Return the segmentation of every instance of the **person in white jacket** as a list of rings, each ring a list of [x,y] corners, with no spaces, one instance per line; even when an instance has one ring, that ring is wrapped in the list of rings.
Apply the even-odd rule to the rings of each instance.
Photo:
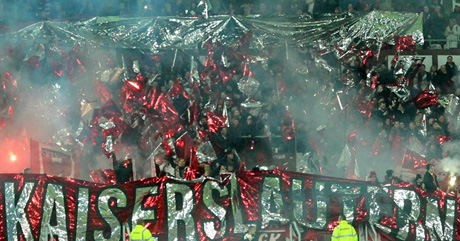
[[[449,20],[449,23],[445,30],[445,35],[447,42],[446,47],[447,49],[458,48],[458,44],[460,33],[460,27],[456,22],[456,20],[452,18],[452,19]]]

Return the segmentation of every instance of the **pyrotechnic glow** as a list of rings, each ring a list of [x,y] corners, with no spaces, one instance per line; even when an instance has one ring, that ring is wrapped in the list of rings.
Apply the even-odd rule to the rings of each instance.
[[[456,182],[456,177],[454,176],[450,178],[450,180],[449,184],[452,186],[454,186]]]
[[[138,90],[140,90],[141,86],[137,83],[132,81],[127,81],[128,85],[129,84]]]
[[[16,155],[10,152],[10,160],[13,162],[15,162],[17,159]]]

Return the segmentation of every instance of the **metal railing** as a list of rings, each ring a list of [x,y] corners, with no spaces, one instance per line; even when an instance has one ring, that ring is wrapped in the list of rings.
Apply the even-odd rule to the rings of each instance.
[[[460,40],[460,36],[458,36],[459,39],[457,40],[438,39],[424,39],[425,43],[427,43],[431,50],[432,49],[457,49],[459,48]],[[456,41],[456,47],[450,47],[450,48],[447,46],[452,46],[450,45],[455,44]]]

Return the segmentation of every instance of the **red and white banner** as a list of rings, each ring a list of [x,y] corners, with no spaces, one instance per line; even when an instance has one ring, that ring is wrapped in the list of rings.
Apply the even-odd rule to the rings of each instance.
[[[271,171],[241,172],[225,177],[222,181],[211,179],[178,180],[165,177],[144,179],[133,182],[114,185],[100,184],[74,179],[35,174],[0,174],[0,240],[25,240],[29,241],[48,240],[51,235],[56,240],[107,240],[116,241],[127,240],[127,235],[139,218],[143,219],[155,240],[213,240],[232,241],[241,240],[251,226],[257,227],[256,240],[278,240],[296,234],[299,240],[330,240],[330,235],[341,212],[357,230],[364,225],[369,226],[387,240],[460,240],[460,211],[458,199],[442,192],[426,193],[408,184],[383,187],[356,180],[348,180],[276,170]]]
[[[60,177],[80,178],[80,165],[79,160],[75,155],[66,152],[59,148],[59,147],[46,144],[31,140],[30,143],[30,165],[33,173],[47,174]]]

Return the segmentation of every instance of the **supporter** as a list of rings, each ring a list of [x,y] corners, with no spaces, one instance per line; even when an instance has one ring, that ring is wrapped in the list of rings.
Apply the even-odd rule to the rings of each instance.
[[[436,137],[441,136],[445,136],[446,134],[444,130],[440,125],[437,120],[432,123],[430,128],[428,130],[428,135],[430,136],[434,136]]]
[[[172,161],[172,160],[171,156],[166,155],[162,158],[159,158],[158,160],[159,162],[158,167],[158,171],[160,177],[165,176],[174,176],[175,174],[175,170],[171,163]]]
[[[420,89],[420,91],[430,90],[431,82],[427,81],[422,81]]]
[[[387,169],[386,174],[383,184],[386,185],[390,184],[391,185],[400,183],[404,182],[401,179],[395,176],[393,170],[388,170]]]
[[[409,123],[411,117],[414,116],[414,110],[409,107],[410,108],[406,110],[406,106],[408,105],[401,102],[397,104],[397,106],[396,110],[393,111],[394,116],[395,114],[395,119],[397,119],[403,125],[408,124],[408,121]]]
[[[435,5],[433,8],[433,13],[430,18],[428,24],[428,29],[430,33],[431,33],[429,37],[432,39],[437,39],[437,40],[446,38],[445,37],[444,32],[446,25],[447,27],[446,19],[442,11],[442,9],[440,5]],[[441,41],[434,41],[433,43],[440,44],[443,48],[445,43]]]
[[[390,139],[393,141],[396,137],[397,136],[401,137],[400,136],[401,132],[401,122],[400,122],[396,120],[393,122],[393,126],[391,128],[390,137],[391,135]]]
[[[409,89],[412,97],[414,97],[420,92],[421,88],[421,83],[416,75],[411,80],[409,84]]]
[[[128,157],[129,158],[121,159],[117,160],[116,157],[115,153],[112,153],[111,156],[113,165],[113,169],[115,172],[116,183],[121,183],[133,181],[133,172],[132,159]]]
[[[256,13],[261,15],[262,16],[270,16],[271,14],[266,4],[264,3],[260,3],[258,9],[257,8]]]
[[[198,122],[199,131],[200,130],[207,132],[209,129],[208,130],[208,126],[206,114],[205,112],[204,114],[202,114]]]
[[[423,27],[424,31],[423,32],[424,39],[428,40],[432,38],[432,12],[429,6],[428,5],[424,5],[426,6],[423,6],[423,20],[422,18],[423,23]],[[425,41],[424,44],[424,48],[426,48],[430,47],[430,43],[429,41]]]
[[[347,5],[347,13],[350,14],[355,14],[356,13],[356,9],[355,11],[353,4],[352,5],[351,3]]]
[[[275,9],[275,15],[278,16],[283,16],[284,14],[283,8],[282,4],[276,4]]]
[[[234,172],[238,171],[238,166],[236,162],[234,161],[228,161],[227,163],[226,170],[229,172]]]
[[[427,164],[426,168],[427,170],[423,178],[423,179],[425,186],[427,192],[439,191],[440,190],[436,175],[434,172],[434,166],[431,164]]]
[[[422,174],[416,174],[416,177],[414,179],[412,184],[416,187],[420,189],[425,191],[425,185],[423,181],[423,179],[421,175]]]
[[[339,7],[341,6],[337,6],[334,10],[334,14],[341,14],[342,12],[341,8]]]
[[[438,73],[438,65],[434,64],[430,67],[429,76],[431,77],[430,80],[430,81],[435,78],[437,77]]]
[[[367,176],[365,181],[369,182],[373,184],[377,184],[379,183],[377,177],[376,173],[375,171],[371,171],[369,175]]]
[[[177,178],[184,178],[186,171],[186,163],[185,159],[181,158],[179,158],[176,165],[174,169],[174,176]]]
[[[454,7],[454,10],[453,11],[449,16],[450,19],[455,19],[455,20],[457,24],[460,23],[460,3],[456,3]]]
[[[236,168],[239,161],[237,157],[235,155],[235,150],[233,149],[227,149],[225,150],[225,154],[219,161],[219,162],[221,165],[221,166],[225,167],[226,170],[232,172],[238,169]],[[228,167],[231,166],[230,168]]]
[[[441,65],[441,66],[437,73],[436,78],[433,78],[432,82],[434,86],[437,90],[437,92],[441,91],[441,93],[445,93],[447,92],[447,88],[452,85],[450,81],[452,80],[448,77],[446,66],[445,65]]]
[[[221,158],[224,154],[225,156],[225,149],[229,148],[233,148],[233,146],[229,137],[228,132],[228,130],[225,126],[218,131],[218,133],[212,133],[211,136],[210,140],[213,146],[215,151],[218,158]]]
[[[229,135],[228,135],[230,146],[231,146],[237,150],[239,153],[241,150],[242,146],[240,142],[241,140],[241,127],[239,118],[232,118],[230,122],[230,126],[228,129],[228,131]]]
[[[446,117],[445,118],[444,114],[440,114],[437,120],[437,121],[445,135],[449,135],[448,130],[448,123]]]
[[[417,135],[418,131],[416,128],[415,122],[414,121],[410,121],[412,122],[409,122],[409,133],[408,131],[409,136],[413,136]]]
[[[458,44],[460,33],[460,27],[458,24],[457,26],[456,20],[452,18],[453,19],[449,19],[449,21],[444,33],[445,36],[447,41],[446,46],[447,50],[448,49],[458,48]]]
[[[203,163],[202,168],[203,168],[202,171],[202,176],[205,177],[214,177],[215,175],[212,169],[210,164],[208,163]]]
[[[453,63],[453,58],[452,56],[448,56],[447,59],[447,61],[445,65],[447,74],[447,77],[449,80],[453,78],[451,77],[456,77],[458,74],[458,67],[454,61]]]
[[[380,120],[384,119],[390,116],[390,113],[387,106],[386,102],[384,98],[382,98],[378,100],[378,108],[374,113],[374,117]]]
[[[417,77],[419,81],[426,81],[430,82],[432,80],[432,76],[431,73],[427,72],[426,73],[426,68],[425,64],[421,64],[421,65],[417,73]],[[422,89],[423,91],[423,88]]]

